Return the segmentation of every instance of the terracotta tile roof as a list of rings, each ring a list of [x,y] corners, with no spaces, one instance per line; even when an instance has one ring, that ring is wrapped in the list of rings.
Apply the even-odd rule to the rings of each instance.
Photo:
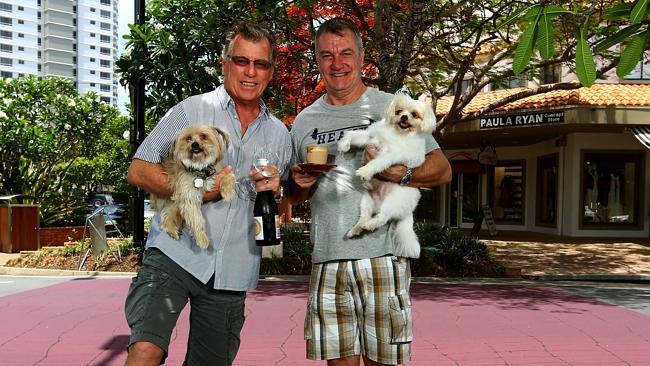
[[[505,42],[494,42],[490,43],[482,44],[477,52],[477,55],[491,55],[496,53],[504,49],[508,46]]]
[[[539,109],[543,108],[586,105],[603,107],[610,106],[650,106],[650,84],[596,84],[589,88],[584,87],[572,90],[557,90],[524,98],[496,108],[493,112],[504,112],[516,110]],[[511,89],[480,93],[462,110],[466,114],[473,113],[494,102],[525,89],[524,87]],[[452,97],[444,97],[439,99],[435,115],[442,116],[448,112],[453,101]]]

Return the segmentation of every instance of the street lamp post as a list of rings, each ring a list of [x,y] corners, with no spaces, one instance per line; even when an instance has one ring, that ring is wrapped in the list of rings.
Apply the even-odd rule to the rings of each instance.
[[[144,112],[145,88],[145,78],[141,75],[137,77],[135,85],[131,85],[130,88],[133,111],[133,118],[130,128],[130,140],[133,154],[144,140],[145,123]],[[133,235],[133,240],[134,246],[144,246],[144,190],[133,186],[131,190],[130,201],[131,223]],[[142,26],[145,22],[145,12],[146,0],[134,0],[134,23]]]

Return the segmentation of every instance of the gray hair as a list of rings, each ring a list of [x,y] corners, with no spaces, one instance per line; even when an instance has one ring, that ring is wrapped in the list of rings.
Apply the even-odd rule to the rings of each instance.
[[[222,59],[225,59],[229,56],[231,56],[231,52],[234,46],[234,41],[237,36],[241,36],[245,40],[257,43],[265,39],[269,42],[271,53],[271,59],[270,61],[273,65],[276,57],[276,41],[274,36],[269,31],[255,23],[248,21],[244,21],[236,24],[231,30],[226,33],[225,41],[226,47],[223,48],[222,53]]]
[[[363,50],[363,44],[360,31],[354,22],[346,18],[334,18],[328,20],[320,25],[316,33],[315,40],[315,50],[319,49],[318,48],[318,43],[320,38],[322,34],[326,33],[335,34],[342,36],[343,31],[347,30],[351,31],[354,35],[355,40],[360,51]]]

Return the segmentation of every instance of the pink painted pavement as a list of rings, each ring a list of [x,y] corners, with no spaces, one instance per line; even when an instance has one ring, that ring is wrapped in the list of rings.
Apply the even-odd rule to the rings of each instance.
[[[416,283],[412,287],[415,322],[412,366],[446,365],[608,365],[650,366],[650,317],[621,307],[610,305],[539,284],[483,284],[469,283]],[[123,302],[130,279],[75,279],[60,284],[0,297],[0,366],[24,366],[28,365],[57,366],[97,365],[108,366],[123,364],[129,331],[123,316]],[[307,283],[286,281],[262,281],[258,290],[250,293],[246,305],[246,321],[242,335],[242,345],[234,365],[264,366],[268,365],[295,366],[325,364],[306,360],[304,354],[303,328]],[[188,331],[187,314],[185,310],[176,330],[166,365],[181,365]]]

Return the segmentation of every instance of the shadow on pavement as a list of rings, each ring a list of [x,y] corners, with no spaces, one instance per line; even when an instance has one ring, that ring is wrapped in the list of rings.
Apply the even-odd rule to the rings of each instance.
[[[256,290],[250,292],[251,295],[258,295],[257,300],[263,300],[264,297],[287,296],[297,298],[307,298],[308,294],[309,284],[304,282],[268,281],[260,281]]]
[[[566,308],[565,304],[600,304],[602,302],[582,297],[566,291],[545,286],[498,285],[492,284],[469,285],[457,284],[422,284],[418,283],[411,286],[411,294],[413,299],[417,301],[446,302],[453,303],[457,306],[474,306],[487,301],[493,303],[501,309],[506,310],[519,309],[529,311],[539,310],[550,305],[565,307],[567,312],[579,313],[584,311],[574,307]]]
[[[107,350],[107,352],[103,353],[101,357],[93,361],[97,365],[105,365],[110,364],[112,360],[119,358],[123,358],[130,336],[128,335],[116,335],[109,340],[105,343],[101,345],[101,349]]]

